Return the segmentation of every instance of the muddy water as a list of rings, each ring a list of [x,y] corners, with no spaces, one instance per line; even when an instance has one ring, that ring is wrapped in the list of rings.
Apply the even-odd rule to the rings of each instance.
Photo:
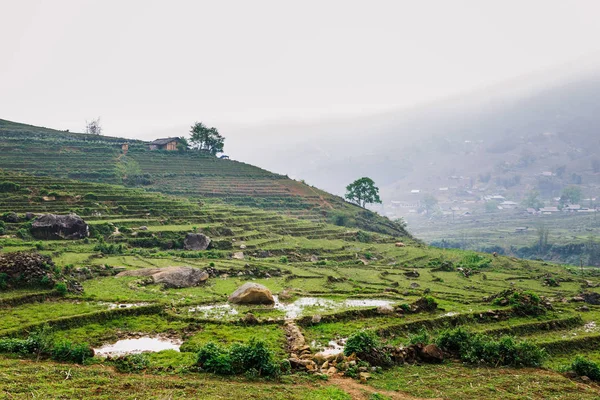
[[[102,302],[97,303],[101,305],[105,305],[110,309],[124,308],[139,307],[149,305],[149,303],[116,303]]]
[[[394,302],[388,300],[370,299],[358,299],[336,300],[323,298],[309,297],[301,297],[290,303],[284,303],[279,301],[278,296],[274,296],[275,305],[265,307],[282,311],[286,319],[292,319],[297,318],[303,315],[326,311],[339,310],[350,308],[389,306],[392,306]],[[188,311],[198,313],[208,318],[232,316],[247,312],[251,308],[224,303],[190,308]]]
[[[341,353],[344,351],[344,347],[346,340],[346,338],[335,341],[330,341],[327,346],[317,353],[327,357],[331,355],[336,355]],[[312,342],[312,346],[316,348],[316,342]]]
[[[137,354],[145,352],[157,352],[170,349],[178,351],[182,342],[181,340],[155,337],[143,337],[141,338],[125,339],[117,341],[116,343],[106,345],[102,347],[94,349],[96,356],[118,356],[130,354]]]

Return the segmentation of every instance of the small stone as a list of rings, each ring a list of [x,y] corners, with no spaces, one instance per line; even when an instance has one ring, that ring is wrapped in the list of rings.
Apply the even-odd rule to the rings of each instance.
[[[361,383],[366,383],[368,379],[372,378],[370,377],[372,376],[368,373],[364,372],[360,372],[359,374],[359,378]]]

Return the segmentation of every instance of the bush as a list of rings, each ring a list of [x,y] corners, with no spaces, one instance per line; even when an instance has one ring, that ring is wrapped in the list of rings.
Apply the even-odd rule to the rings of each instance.
[[[363,330],[363,331],[356,332],[349,336],[346,342],[344,350],[344,355],[349,356],[354,353],[357,355],[360,353],[366,353],[381,346],[379,339],[373,332]]]
[[[287,264],[289,261],[287,256],[281,256],[279,260],[280,264],[281,263]]]
[[[0,273],[0,290],[4,290],[7,289],[8,285],[8,275],[5,273]]]
[[[586,376],[591,379],[595,381],[600,381],[600,366],[594,362],[591,361],[585,358],[580,355],[578,355],[575,359],[571,365],[571,369],[579,376]]]
[[[0,235],[4,234],[5,232],[5,226],[6,226],[4,221],[0,220]]]
[[[421,329],[418,334],[411,335],[409,340],[410,344],[427,344],[431,342],[431,337],[429,333],[425,329]]]
[[[56,361],[71,362],[82,364],[85,360],[94,356],[94,352],[93,351],[88,344],[74,344],[69,341],[62,341],[54,344],[51,351],[51,358]]]
[[[121,356],[113,360],[116,371],[124,373],[139,372],[144,370],[149,366],[149,362],[148,357],[144,354],[130,354],[132,355]]]
[[[2,181],[4,182],[0,182],[0,192],[4,193],[11,192],[15,192],[19,190],[21,186],[17,184],[9,181]]]
[[[250,377],[273,377],[278,376],[281,372],[281,368],[279,364],[274,361],[274,356],[272,352],[263,341],[253,338],[246,344],[234,344],[229,349],[220,347],[211,342],[206,344],[199,350],[197,360],[197,365],[205,371],[223,375],[241,374],[245,374]]]
[[[208,372],[224,375],[229,375],[233,373],[231,358],[226,349],[222,349],[211,341],[198,350],[197,361],[197,365]]]
[[[436,344],[444,351],[456,355],[463,361],[475,364],[486,364],[496,366],[527,367],[539,367],[547,355],[544,349],[528,341],[516,341],[513,337],[505,336],[497,340],[482,334],[473,334],[461,328],[443,331],[436,339]]]
[[[445,330],[440,333],[436,339],[436,344],[444,351],[453,354],[460,354],[468,347],[471,336],[471,334],[463,328],[459,327],[454,329]]]
[[[24,240],[28,240],[31,239],[31,235],[29,231],[23,227],[16,232],[16,236]]]
[[[66,283],[62,282],[60,282],[56,284],[54,289],[60,294],[60,295],[65,296],[68,290],[67,287]]]
[[[358,231],[357,233],[356,240],[362,243],[371,243],[373,240],[373,235],[367,233],[362,231]]]
[[[512,307],[513,311],[518,315],[527,316],[535,316],[543,314],[546,312],[546,308],[542,305],[540,297],[536,294],[532,292],[514,292],[510,298],[509,296],[509,303]]]
[[[372,332],[362,330],[351,335],[348,337],[344,350],[344,354],[347,356],[354,354],[361,360],[376,366],[388,366],[393,364],[389,354],[385,352],[379,338]]]

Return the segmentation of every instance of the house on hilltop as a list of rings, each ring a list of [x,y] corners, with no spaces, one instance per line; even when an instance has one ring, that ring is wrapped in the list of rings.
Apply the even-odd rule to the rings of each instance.
[[[180,142],[180,138],[176,137],[170,138],[163,138],[155,140],[149,144],[149,150],[162,150],[173,151],[177,150],[177,146]]]

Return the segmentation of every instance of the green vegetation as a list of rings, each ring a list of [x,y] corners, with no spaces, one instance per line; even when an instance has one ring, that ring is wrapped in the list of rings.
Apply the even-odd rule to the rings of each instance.
[[[0,181],[17,184],[0,199],[2,257],[11,254],[37,254],[44,257],[44,284],[20,285],[26,277],[21,271],[0,273],[0,386],[7,397],[58,397],[137,398],[247,397],[249,390],[257,398],[350,398],[360,392],[365,398],[394,398],[396,389],[411,395],[460,399],[546,397],[559,393],[565,398],[598,398],[596,387],[577,385],[558,373],[582,351],[590,363],[599,363],[598,305],[569,301],[583,293],[600,293],[600,276],[592,269],[565,267],[544,262],[426,246],[405,234],[402,226],[318,190],[247,165],[190,151],[149,151],[143,143],[131,140],[128,155],[122,156],[120,139],[60,132],[0,121],[1,147],[9,160],[0,159]],[[347,355],[356,354],[360,360],[328,378],[324,372],[300,371],[288,361],[292,352],[285,320],[294,320],[307,345],[300,352],[316,354],[336,341]],[[29,235],[33,214],[77,212],[89,225],[90,236],[80,240],[35,240]],[[117,275],[123,271],[184,265],[206,271],[210,277],[200,286],[169,289],[147,277]],[[451,356],[444,364],[391,365],[391,348],[412,343],[427,344],[434,341]],[[97,348],[123,340],[153,338],[182,346],[150,353],[91,357],[90,346]],[[276,306],[228,304],[227,297],[246,281],[264,284],[277,298]],[[207,250],[186,250],[185,237],[191,232],[209,235],[212,244]],[[147,174],[150,184],[136,188],[130,178]],[[372,376],[364,384],[346,379],[366,371]],[[32,163],[32,157],[43,157],[44,162]]]
[[[346,187],[347,194],[346,192],[345,198],[352,202],[353,202],[364,208],[368,204],[377,203],[381,203],[381,199],[379,197],[379,189],[375,185],[373,180],[367,177],[363,177],[353,182]]]
[[[228,348],[221,348],[211,342],[202,347],[198,352],[197,365],[205,371],[211,372],[223,375],[238,374],[244,374],[249,377],[275,377],[279,375],[281,371],[280,367],[274,360],[274,356],[272,352],[263,341],[253,338],[246,344],[235,344]]]

